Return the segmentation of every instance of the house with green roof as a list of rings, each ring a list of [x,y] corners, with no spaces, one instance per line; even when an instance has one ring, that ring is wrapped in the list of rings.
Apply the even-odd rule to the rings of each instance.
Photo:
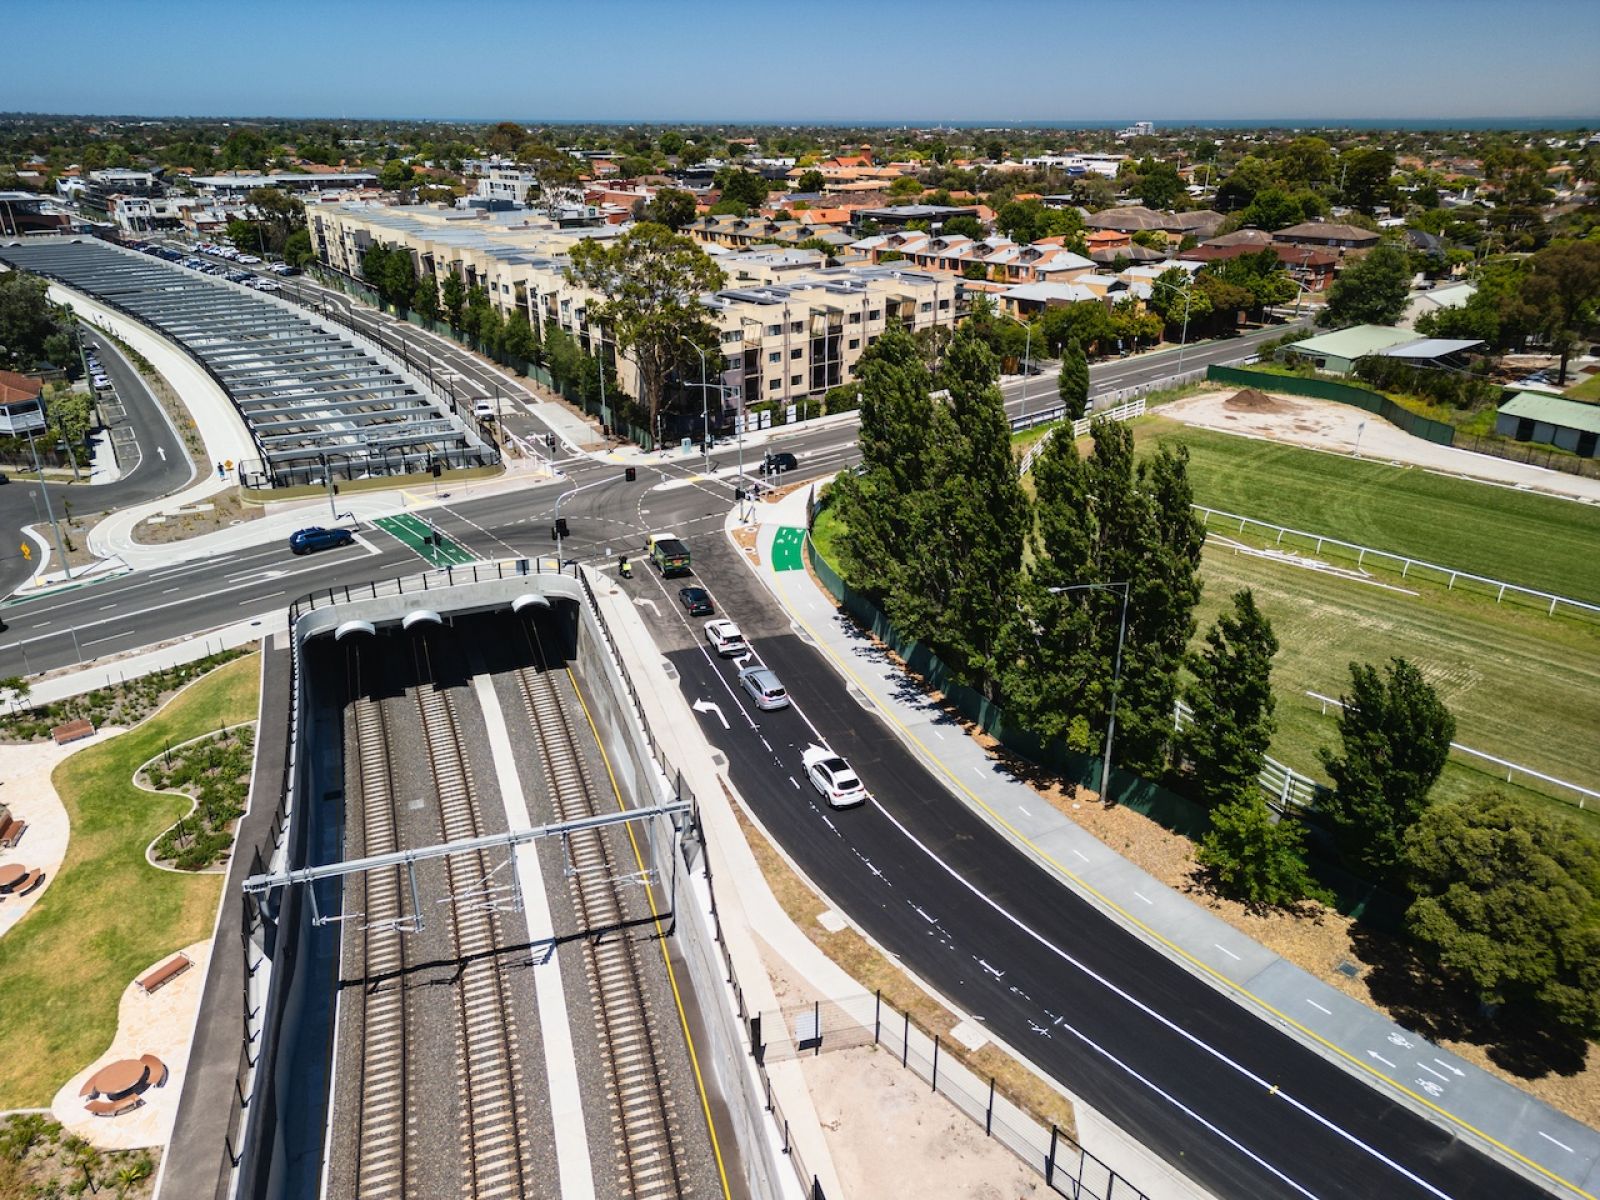
[[[1495,432],[1519,441],[1545,443],[1573,452],[1582,457],[1596,458],[1600,438],[1600,406],[1545,393],[1527,391],[1519,393],[1499,408]]]

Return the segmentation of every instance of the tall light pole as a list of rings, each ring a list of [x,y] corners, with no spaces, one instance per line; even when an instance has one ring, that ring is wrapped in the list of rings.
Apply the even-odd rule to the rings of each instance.
[[[1183,363],[1186,346],[1186,338],[1189,315],[1190,294],[1192,290],[1194,281],[1191,277],[1188,286],[1182,287],[1155,279],[1151,281],[1152,287],[1166,287],[1178,292],[1184,297],[1184,308],[1180,341],[1180,349],[1177,366],[1177,373],[1181,376],[1183,369]]]
[[[704,468],[706,473],[710,474],[709,449],[709,403],[708,398],[709,386],[706,354],[700,346],[685,335],[678,335],[680,340],[690,345],[699,355],[702,367],[701,377],[703,409],[703,442]]]
[[[1023,381],[1020,417],[1025,418],[1027,414],[1026,410],[1030,378],[1032,322],[1023,322],[1018,316],[996,309],[997,314],[1024,327],[1026,333],[1025,346],[1025,353],[1023,365]]]
[[[1102,800],[1106,799],[1112,760],[1112,752],[1116,723],[1116,713],[1130,594],[1130,582],[1089,583],[1047,588],[1050,593],[1055,594],[1083,590],[1122,590],[1122,601],[1106,736],[1103,751],[1098,790]]]

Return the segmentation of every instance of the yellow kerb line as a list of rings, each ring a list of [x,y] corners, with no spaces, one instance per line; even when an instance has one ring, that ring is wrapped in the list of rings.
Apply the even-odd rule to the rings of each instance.
[[[688,1051],[703,1111],[706,1118],[724,1200],[732,1200],[728,1177],[693,1038],[667,948],[666,936],[655,901],[653,888],[646,886],[645,893],[657,934],[657,942],[664,961]],[[627,809],[602,741],[578,684],[569,667],[566,671],[600,752],[619,810]],[[630,821],[625,826],[641,876],[647,871]]]
[[[1012,836],[1050,866],[1141,931],[1232,992],[1247,999],[1364,1072],[1412,1098],[1457,1127],[1472,1134],[1555,1183],[1588,1200],[1600,1200],[1596,1195],[1565,1179],[1354,1056],[1183,949],[1098,890],[1045,852],[969,789],[896,715],[880,705],[879,710],[966,796]],[[831,651],[805,618],[791,610],[792,620],[801,625],[837,668],[867,693],[865,682]]]

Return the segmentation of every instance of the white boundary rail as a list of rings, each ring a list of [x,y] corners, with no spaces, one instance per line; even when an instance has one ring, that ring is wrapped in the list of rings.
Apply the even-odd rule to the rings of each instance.
[[[1147,405],[1142,395],[1137,398],[1123,403],[1114,408],[1095,413],[1072,422],[1072,435],[1074,439],[1084,436],[1095,420],[1125,421],[1143,415]],[[1034,459],[1057,429],[1050,429],[1025,454],[1019,466],[1019,475],[1028,473]],[[1057,419],[1061,413],[1059,408],[1056,412]],[[1018,427],[1013,422],[1013,429]]]
[[[1292,806],[1312,809],[1320,796],[1328,793],[1330,789],[1269,756],[1264,756],[1263,766],[1258,777],[1258,784],[1275,806],[1282,810]],[[1193,710],[1181,700],[1177,700],[1174,709],[1174,729],[1178,730],[1194,722]]]
[[[1514,782],[1514,776],[1520,774],[1577,793],[1579,797],[1576,805],[1581,809],[1586,808],[1586,799],[1600,800],[1600,792],[1544,773],[1452,741],[1449,747],[1457,752],[1483,760],[1505,770],[1507,783]],[[1320,702],[1324,715],[1330,704],[1342,710],[1345,706],[1341,700],[1308,690],[1305,695]]]
[[[1497,604],[1507,598],[1534,601],[1550,615],[1554,615],[1559,606],[1566,606],[1591,619],[1600,618],[1600,605],[1593,604],[1432,563],[1420,559],[1350,543],[1324,535],[1299,530],[1200,505],[1193,505],[1208,528],[1213,518],[1237,524],[1237,531],[1243,533],[1249,526],[1274,534],[1273,545],[1282,545],[1286,537],[1299,540],[1319,554],[1329,549],[1341,551],[1347,557],[1354,557],[1357,567],[1364,567],[1369,558],[1374,564],[1397,569],[1401,578],[1409,578],[1414,571],[1421,577],[1445,582],[1447,590],[1453,590],[1458,583],[1473,585],[1475,591],[1493,592]]]

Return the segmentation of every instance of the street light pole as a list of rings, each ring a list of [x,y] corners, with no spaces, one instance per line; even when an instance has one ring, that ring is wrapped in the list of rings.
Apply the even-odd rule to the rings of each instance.
[[[72,578],[60,526],[54,514],[53,507],[36,449],[32,430],[28,429],[26,433],[41,492],[44,496],[47,516],[54,530],[58,553],[61,557],[64,571],[68,581]]]
[[[701,377],[703,410],[703,441],[704,469],[706,474],[710,474],[709,447],[709,431],[708,372],[706,355],[703,349],[685,335],[680,335],[680,340],[690,345],[699,355],[702,367]]]
[[[1112,760],[1112,753],[1116,724],[1116,710],[1120,687],[1120,679],[1131,586],[1130,582],[1108,582],[1104,583],[1090,583],[1046,588],[1050,593],[1055,594],[1080,590],[1110,590],[1121,589],[1123,596],[1115,658],[1107,728],[1099,779],[1099,790],[1102,800],[1106,799]]]
[[[1023,367],[1023,382],[1021,400],[1020,418],[1027,418],[1027,409],[1028,389],[1030,381],[1032,323],[1023,321],[1018,317],[1011,314],[996,310],[1001,317],[1015,322],[1025,329],[1025,353]]]

